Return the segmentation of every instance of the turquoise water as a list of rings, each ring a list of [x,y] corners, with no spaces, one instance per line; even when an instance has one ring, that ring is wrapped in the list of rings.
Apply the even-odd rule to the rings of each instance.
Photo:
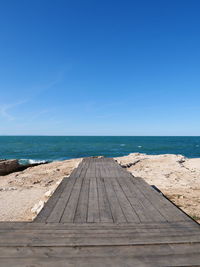
[[[114,157],[121,156],[136,152],[151,154],[166,154],[170,153],[175,154],[181,154],[191,158],[194,157],[200,157],[200,137],[139,137],[110,136],[106,137],[102,136],[97,137],[95,136],[62,136],[58,137],[50,136],[0,136],[0,158],[7,159],[13,158],[20,159],[22,163],[40,161],[50,161],[81,157],[96,156],[100,155],[108,157]]]

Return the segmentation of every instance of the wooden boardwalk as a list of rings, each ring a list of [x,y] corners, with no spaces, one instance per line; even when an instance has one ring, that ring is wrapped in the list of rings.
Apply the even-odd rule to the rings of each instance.
[[[0,266],[85,266],[182,266],[200,266],[200,226],[159,193],[140,178],[134,177],[116,163],[113,159],[101,158],[87,158],[82,161],[69,178],[65,177],[33,223],[0,223]]]

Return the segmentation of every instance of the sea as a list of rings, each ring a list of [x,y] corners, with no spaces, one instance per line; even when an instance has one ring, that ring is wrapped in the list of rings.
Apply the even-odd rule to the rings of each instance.
[[[190,158],[200,157],[200,137],[181,137],[149,136],[0,136],[0,159],[18,159],[21,164],[58,161],[74,158],[95,156],[116,157],[127,155],[131,153],[144,153],[153,155],[162,154],[180,154]]]

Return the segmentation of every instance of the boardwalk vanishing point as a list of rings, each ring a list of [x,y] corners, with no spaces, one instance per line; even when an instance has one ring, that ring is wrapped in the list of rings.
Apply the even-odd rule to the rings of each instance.
[[[104,158],[85,158],[72,173],[69,178],[64,179],[33,222],[0,222],[0,266],[25,266],[29,267],[40,266],[56,267],[69,266],[87,267],[112,266],[200,266],[200,226],[142,179],[134,177],[112,159]]]

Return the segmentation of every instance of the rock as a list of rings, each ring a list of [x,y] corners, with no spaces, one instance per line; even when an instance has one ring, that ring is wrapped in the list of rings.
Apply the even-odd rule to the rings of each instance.
[[[18,160],[16,159],[6,160],[2,160],[1,158],[0,163],[0,176],[2,175],[6,175],[15,172],[19,172],[23,173],[23,171],[29,168],[35,167],[41,165],[48,164],[48,162],[33,163],[24,165],[19,164]]]
[[[44,201],[39,201],[38,203],[34,205],[34,206],[31,210],[32,213],[39,214],[39,213],[42,209],[44,206]]]
[[[0,175],[5,175],[19,170],[21,166],[20,165],[18,161],[19,160],[13,159],[9,160],[0,160]]]
[[[17,188],[15,187],[8,187],[7,190],[10,191],[17,190]]]
[[[55,191],[51,190],[49,190],[45,193],[45,197],[49,198],[53,193]]]
[[[59,179],[56,183],[56,185],[59,185],[61,183],[62,179],[60,181]],[[67,175],[66,177],[68,177]]]
[[[54,180],[51,180],[49,181],[44,185],[47,186],[54,182]]]
[[[131,168],[129,167],[133,166],[141,161],[142,160],[137,160],[137,159],[129,163],[123,164],[118,162],[121,166],[123,168]]]
[[[10,191],[17,190],[17,188],[15,187],[2,187],[1,186],[0,191]]]
[[[38,181],[34,181],[33,184],[37,184],[41,182],[42,181],[36,180]]]

